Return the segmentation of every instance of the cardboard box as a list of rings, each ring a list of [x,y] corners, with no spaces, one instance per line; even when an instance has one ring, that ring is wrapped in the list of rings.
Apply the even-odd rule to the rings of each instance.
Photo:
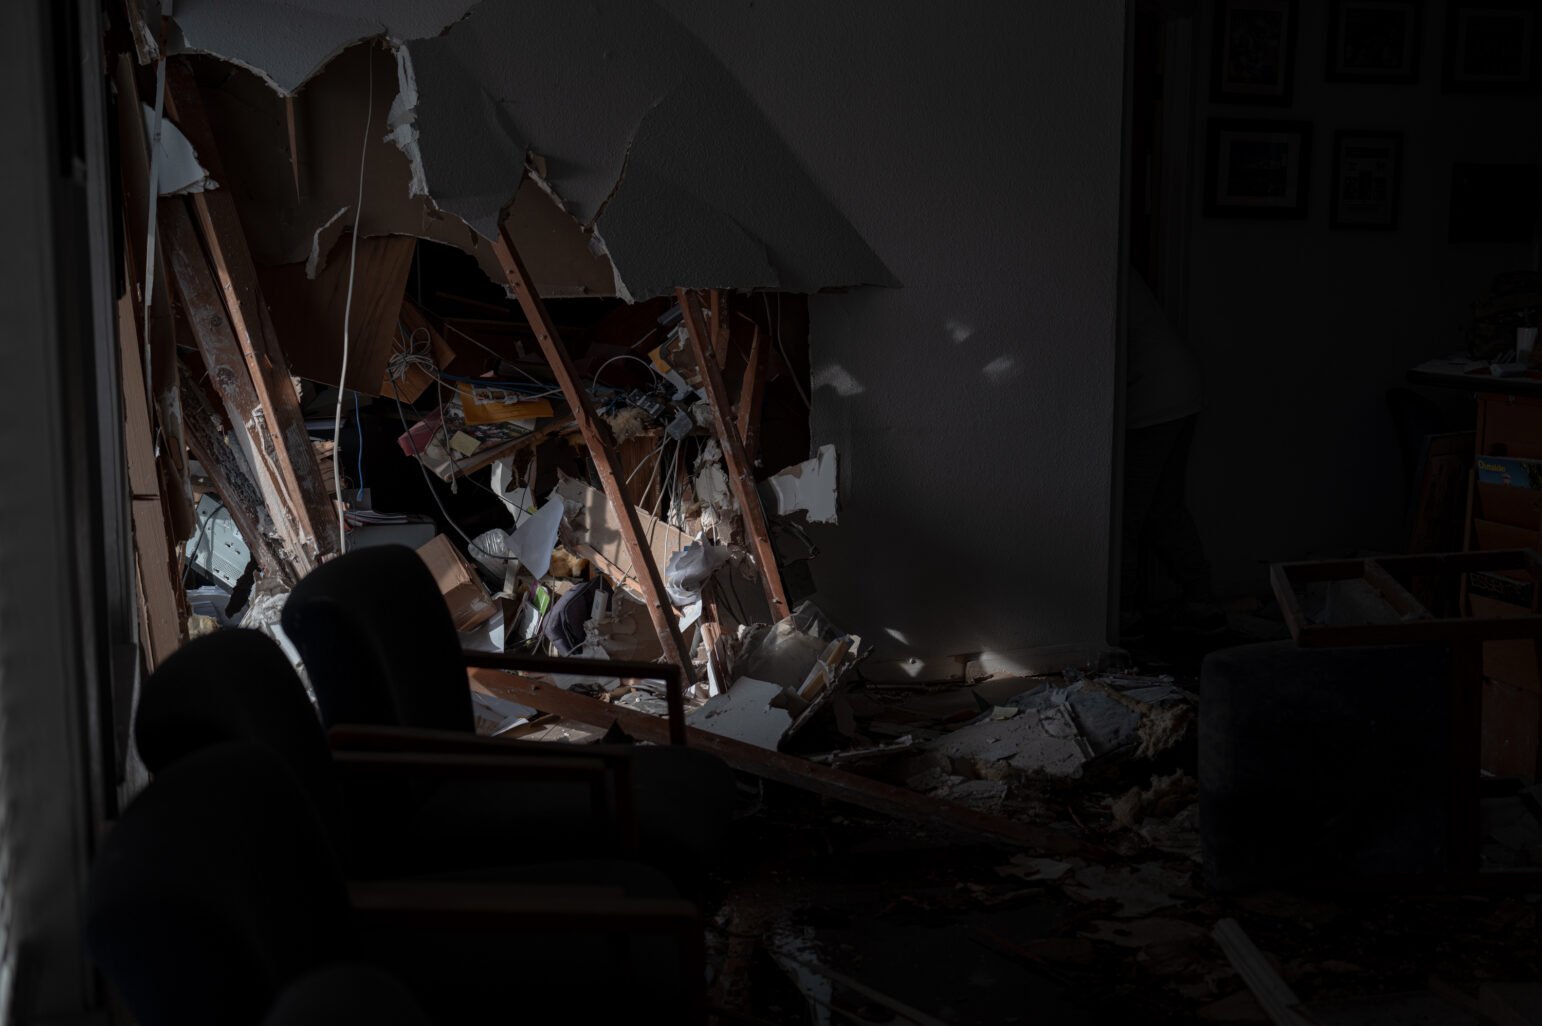
[[[458,632],[470,630],[487,621],[496,612],[496,607],[486,588],[476,573],[446,536],[439,535],[416,550],[433,575],[446,602]]]

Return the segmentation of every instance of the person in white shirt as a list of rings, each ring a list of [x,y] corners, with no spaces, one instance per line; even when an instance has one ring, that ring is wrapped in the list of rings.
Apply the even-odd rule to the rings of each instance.
[[[1209,566],[1199,534],[1186,503],[1187,468],[1195,426],[1203,401],[1198,364],[1164,313],[1146,281],[1132,268],[1129,275],[1127,307],[1127,354],[1120,624],[1121,637],[1134,637],[1158,623],[1171,627],[1209,629],[1224,625],[1224,618],[1214,600]],[[1154,559],[1178,587],[1181,599],[1160,607],[1151,601],[1144,588]]]

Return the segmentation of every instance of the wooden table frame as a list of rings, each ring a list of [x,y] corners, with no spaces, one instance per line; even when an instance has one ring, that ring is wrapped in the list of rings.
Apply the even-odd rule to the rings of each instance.
[[[1452,738],[1448,819],[1450,825],[1449,848],[1460,879],[1447,882],[1472,884],[1474,875],[1485,877],[1484,884],[1502,877],[1527,888],[1542,884],[1542,870],[1482,874],[1480,855],[1480,754],[1484,641],[1542,639],[1542,613],[1512,617],[1435,617],[1413,596],[1409,581],[1418,577],[1459,577],[1472,572],[1524,572],[1542,589],[1542,555],[1527,549],[1274,564],[1271,569],[1271,584],[1293,638],[1303,648],[1446,644],[1451,651],[1452,679],[1447,716]],[[1303,615],[1297,597],[1298,589],[1307,584],[1361,579],[1399,615],[1400,623],[1318,624]]]

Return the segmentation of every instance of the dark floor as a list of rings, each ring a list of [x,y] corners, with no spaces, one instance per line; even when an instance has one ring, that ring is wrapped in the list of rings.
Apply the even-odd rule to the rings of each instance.
[[[1161,1023],[1269,1021],[1210,934],[1219,919],[1234,917],[1305,1004],[1335,1024],[1476,1022],[1461,1009],[1484,982],[1542,979],[1538,897],[1271,893],[1221,899],[1205,893],[1199,864],[1188,856],[1156,850],[1113,820],[1108,805],[1126,782],[1112,779],[1096,789],[1019,796],[1005,813],[1051,820],[1108,849],[1106,860],[1076,860],[1059,880],[1035,878],[1023,853],[926,835],[905,825],[773,788],[739,827],[727,890],[711,934],[714,1002],[724,1022],[801,1023]]]

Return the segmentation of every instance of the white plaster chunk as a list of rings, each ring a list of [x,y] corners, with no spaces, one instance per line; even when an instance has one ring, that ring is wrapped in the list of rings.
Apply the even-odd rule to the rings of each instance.
[[[834,445],[827,444],[820,447],[815,457],[787,469],[769,478],[766,484],[774,496],[776,511],[780,516],[803,510],[811,523],[837,524],[837,457]]]
[[[160,196],[180,195],[219,188],[201,164],[190,142],[174,123],[163,117],[160,123],[159,147],[156,156],[159,191]],[[155,137],[155,112],[149,105],[141,104],[147,139]]]
[[[743,676],[725,692],[710,699],[702,706],[686,715],[689,725],[766,749],[774,751],[792,724],[792,718],[786,709],[771,706],[770,702],[782,693],[782,688],[776,684]]]

